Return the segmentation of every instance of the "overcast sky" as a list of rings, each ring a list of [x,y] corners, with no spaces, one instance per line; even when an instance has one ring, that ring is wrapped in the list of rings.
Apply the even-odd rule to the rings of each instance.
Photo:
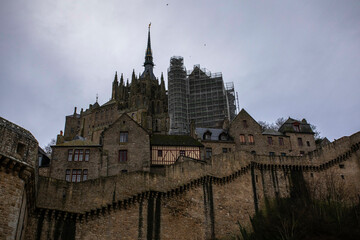
[[[90,103],[95,103],[97,93],[101,105],[111,98],[111,88],[115,70],[122,74],[129,79],[134,68],[136,73],[142,72],[146,46],[148,25],[151,21],[151,37],[156,77],[163,72],[166,82],[170,56],[183,56],[186,68],[190,71],[196,63],[212,72],[222,72],[224,82],[234,82],[239,98],[240,108],[244,108],[257,120],[273,122],[279,117],[305,118],[317,127],[323,137],[328,137],[331,141],[346,135],[350,135],[360,130],[360,0],[288,1],[174,0],[134,0],[130,1],[70,0],[53,1],[1,0],[0,5],[0,116],[5,118],[31,131],[43,147],[64,128],[65,116],[73,113],[74,107],[87,109]]]

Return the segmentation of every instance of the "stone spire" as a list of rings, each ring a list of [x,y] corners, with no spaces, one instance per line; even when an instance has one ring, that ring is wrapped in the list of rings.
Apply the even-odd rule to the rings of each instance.
[[[132,74],[132,78],[131,82],[130,91],[131,97],[136,95],[138,92],[138,84],[136,76],[134,70],[133,70]]]
[[[152,80],[156,80],[156,78],[153,73],[153,68],[154,66],[152,52],[151,45],[150,30],[151,22],[149,25],[148,34],[148,38],[147,47],[145,55],[145,59],[144,66],[145,68],[143,74],[142,72],[141,78],[144,78],[148,75]]]
[[[115,75],[112,88],[112,98],[110,99],[116,99],[118,95],[118,80],[117,73],[116,71]]]
[[[154,66],[152,53],[151,46],[150,29],[151,23],[149,24],[148,37],[147,48],[146,50],[144,66],[151,65],[152,67]]]
[[[125,88],[124,83],[123,74],[121,74],[120,81],[118,89],[118,100],[123,100],[124,98],[124,94]]]
[[[165,100],[166,98],[166,93],[165,84],[164,80],[163,73],[161,73],[161,77],[160,90],[160,95],[162,96],[160,96],[162,100]]]

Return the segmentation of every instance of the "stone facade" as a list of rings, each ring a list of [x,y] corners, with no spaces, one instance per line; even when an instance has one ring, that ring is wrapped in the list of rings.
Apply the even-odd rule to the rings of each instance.
[[[102,154],[103,152],[102,161],[103,169],[106,168],[106,175],[105,174],[105,170],[103,170],[102,176],[107,176],[119,174],[123,172],[140,171],[149,171],[150,167],[150,144],[149,133],[139,125],[131,118],[126,114],[124,114],[107,129],[102,133]],[[124,134],[124,139],[120,139],[122,138],[121,134]]]
[[[52,159],[50,167],[50,178],[65,180],[68,175],[68,181],[77,182],[89,179],[95,179],[101,177],[115,175],[135,171],[149,171],[150,167],[150,142],[149,133],[136,122],[129,115],[124,113],[113,123],[108,126],[101,134],[100,139],[101,145],[81,138],[75,140],[62,143],[53,146]]]
[[[263,131],[260,125],[243,109],[242,109],[231,124],[229,130],[230,135],[233,137],[237,151],[246,151],[262,155],[285,156],[299,156],[304,155],[316,149],[314,134],[306,120],[298,121],[290,118],[280,127],[278,131],[268,130]],[[297,131],[293,130],[295,126]]]

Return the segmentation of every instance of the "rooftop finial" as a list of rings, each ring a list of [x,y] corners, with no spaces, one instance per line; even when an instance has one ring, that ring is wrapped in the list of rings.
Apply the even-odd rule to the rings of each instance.
[[[96,102],[98,102],[98,94],[96,94]]]

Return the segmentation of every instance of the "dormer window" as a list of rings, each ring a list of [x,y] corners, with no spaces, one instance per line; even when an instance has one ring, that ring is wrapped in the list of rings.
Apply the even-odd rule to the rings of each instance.
[[[203,138],[205,140],[211,140],[211,133],[212,132],[208,131],[204,133]]]
[[[227,139],[227,134],[225,133],[221,133],[219,136],[219,140],[221,141],[225,141],[229,139]]]
[[[293,127],[294,131],[299,132],[300,132],[300,127],[298,123],[296,124],[294,124]]]

